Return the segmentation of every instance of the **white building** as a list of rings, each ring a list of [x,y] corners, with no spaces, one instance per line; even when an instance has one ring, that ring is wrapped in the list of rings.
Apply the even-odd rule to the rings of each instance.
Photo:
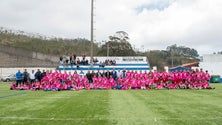
[[[217,54],[211,54],[207,55],[204,55],[203,57],[203,61],[199,63],[199,67],[202,68],[204,69],[202,70],[208,70],[208,72],[212,75],[220,75],[222,78],[222,55],[220,54],[221,55]]]

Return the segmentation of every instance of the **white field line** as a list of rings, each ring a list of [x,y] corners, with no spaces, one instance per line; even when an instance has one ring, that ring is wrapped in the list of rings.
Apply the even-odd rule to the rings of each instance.
[[[28,97],[25,99],[52,99],[50,98],[54,99],[55,98],[55,99],[62,98],[70,98],[72,97]]]
[[[141,120],[139,119],[148,120],[154,120],[156,122],[159,120],[213,120],[222,119],[222,117],[216,117],[212,118],[214,117],[197,118],[161,118],[161,117],[159,118],[156,117],[154,118],[151,117],[149,118],[140,117],[142,118],[137,117],[139,118],[132,117],[134,118],[128,118],[124,117],[112,118],[96,117],[92,117],[78,118],[56,118],[52,117],[52,118],[30,117],[17,117],[13,116],[11,117],[5,116],[7,117],[0,117],[0,119],[7,119],[24,120],[36,120],[53,121],[67,121],[84,120],[118,120],[116,119],[121,120]]]

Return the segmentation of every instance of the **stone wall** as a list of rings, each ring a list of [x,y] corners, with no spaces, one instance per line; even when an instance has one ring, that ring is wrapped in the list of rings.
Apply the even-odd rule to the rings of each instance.
[[[3,67],[31,67],[29,66],[36,67],[40,66],[43,67],[54,67],[58,65],[58,63],[59,57],[35,52],[30,51],[21,49],[22,48],[15,48],[10,46],[0,45],[0,66]]]

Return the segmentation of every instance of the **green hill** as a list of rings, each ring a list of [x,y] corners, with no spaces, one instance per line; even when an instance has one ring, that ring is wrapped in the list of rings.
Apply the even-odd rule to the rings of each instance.
[[[70,55],[74,54],[81,55],[83,54],[90,55],[90,42],[89,40],[80,38],[76,39],[71,39],[53,38],[49,39],[37,38],[29,36],[18,34],[2,31],[0,33],[0,44],[5,45],[12,46],[16,48],[21,48],[27,50],[44,53],[44,54],[61,55]],[[96,46],[98,45],[94,45],[94,52],[95,54],[98,47]]]

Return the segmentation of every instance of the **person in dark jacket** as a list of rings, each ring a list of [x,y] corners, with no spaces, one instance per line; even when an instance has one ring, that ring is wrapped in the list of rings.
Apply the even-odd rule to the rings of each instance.
[[[35,79],[36,79],[41,83],[42,76],[40,75],[42,75],[40,70],[39,68],[35,74]]]
[[[43,72],[41,74],[41,79],[45,77],[46,75],[46,71],[44,69]]]
[[[27,73],[27,69],[24,69],[24,71],[22,75],[23,77],[23,84],[26,84],[28,80],[29,76],[28,71]]]

